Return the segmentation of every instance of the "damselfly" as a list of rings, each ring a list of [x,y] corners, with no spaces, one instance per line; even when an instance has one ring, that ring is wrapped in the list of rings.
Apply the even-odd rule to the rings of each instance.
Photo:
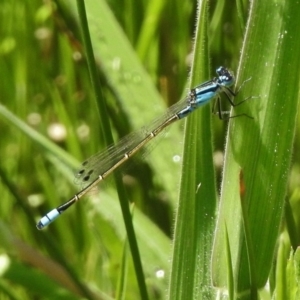
[[[123,164],[135,154],[144,146],[167,127],[176,121],[182,119],[190,114],[199,107],[204,105],[216,97],[217,111],[220,119],[224,119],[221,107],[220,93],[224,92],[232,107],[234,107],[244,102],[244,100],[236,104],[231,99],[238,94],[230,89],[235,80],[233,73],[224,67],[219,67],[216,72],[218,76],[197,86],[191,90],[186,98],[170,107],[164,115],[153,122],[146,128],[128,135],[122,139],[115,145],[95,155],[83,162],[81,168],[76,175],[76,179],[83,184],[88,183],[80,192],[76,194],[69,200],[63,204],[52,210],[42,217],[37,224],[37,228],[41,229],[53,222],[56,218],[76,202],[95,186]]]

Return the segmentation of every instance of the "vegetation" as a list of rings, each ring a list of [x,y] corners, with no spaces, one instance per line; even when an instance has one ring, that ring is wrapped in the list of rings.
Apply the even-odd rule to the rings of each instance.
[[[0,102],[0,179],[0,299],[267,299],[299,299],[300,263],[298,246],[300,242],[299,133],[300,31],[295,29],[300,16],[300,5],[290,0],[282,3],[237,1],[235,6],[229,1],[196,2],[192,1],[123,1],[85,0],[88,28],[84,22],[83,0],[12,1],[4,0],[0,2]],[[74,185],[74,172],[84,159],[106,148],[110,141],[110,130],[115,141],[162,115],[167,107],[184,98],[190,88],[214,76],[214,69],[221,65],[236,71],[236,86],[243,86],[234,102],[247,101],[233,109],[232,115],[247,114],[224,122],[211,114],[212,106],[207,105],[157,138],[127,166],[109,180],[91,193],[42,232],[34,226],[42,215],[72,197],[82,186]],[[87,55],[91,50],[87,41],[90,34],[96,63]],[[132,219],[134,232],[129,231]],[[90,71],[96,66],[94,76]],[[120,188],[120,177],[124,186]]]

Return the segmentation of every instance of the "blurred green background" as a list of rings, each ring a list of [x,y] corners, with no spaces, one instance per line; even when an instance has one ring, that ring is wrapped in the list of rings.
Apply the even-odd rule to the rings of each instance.
[[[139,299],[139,294],[131,260],[125,240],[126,235],[113,182],[109,180],[67,212],[44,231],[38,231],[35,226],[36,221],[49,210],[64,202],[81,188],[74,184],[74,173],[80,162],[104,148],[101,125],[93,99],[94,95],[89,78],[74,1],[4,0],[0,4],[0,137],[0,188],[1,192],[0,211],[0,299],[109,299],[118,298],[123,285],[127,286],[125,299]],[[88,0],[87,4],[90,30],[99,72],[99,84],[108,107],[108,117],[116,140],[150,122],[168,107],[186,95],[191,64],[197,5],[196,1],[96,1]],[[155,141],[133,161],[123,178],[130,201],[134,204],[133,212],[149,295],[151,299],[164,299],[168,285],[171,254],[171,242],[179,190],[183,139],[183,121],[166,131],[159,143]],[[212,77],[217,66],[223,65],[236,70],[242,45],[248,5],[244,0],[239,11],[228,1],[211,1],[208,27]],[[299,206],[299,119],[298,121],[287,195],[292,198],[295,212]],[[221,171],[226,123],[213,118],[214,141],[217,183],[220,187]],[[293,223],[289,228],[298,228]]]

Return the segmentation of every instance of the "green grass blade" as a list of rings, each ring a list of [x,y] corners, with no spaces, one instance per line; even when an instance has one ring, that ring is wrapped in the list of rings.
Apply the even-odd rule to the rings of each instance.
[[[145,118],[152,118],[151,110],[145,110],[142,102],[145,101],[145,97],[151,101],[152,105],[155,105],[158,113],[164,110],[161,104],[162,100],[149,76],[138,59],[136,54],[113,15],[111,10],[104,0],[99,1],[87,0],[85,4],[87,8],[87,15],[89,23],[89,29],[91,36],[95,57],[100,67],[106,78],[107,82],[114,93],[118,97],[124,101],[121,101],[131,108],[131,113],[137,115],[143,110]],[[145,125],[142,120],[137,118],[131,120],[132,124],[138,127]],[[65,0],[71,10],[75,11],[74,1]]]
[[[80,17],[83,35],[83,38],[86,50],[88,64],[92,85],[97,99],[96,104],[99,114],[99,120],[101,120],[103,128],[103,135],[104,135],[107,147],[113,143],[113,139],[108,118],[106,118],[107,114],[107,107],[103,98],[100,87],[98,83],[99,77],[98,72],[94,58],[94,54],[91,41],[85,7],[84,0],[77,0],[78,9]],[[149,299],[146,287],[145,278],[142,265],[141,258],[133,225],[129,207],[129,200],[124,187],[120,174],[115,174],[114,177],[124,221],[128,238],[128,242],[130,247],[133,260],[141,298],[146,300]]]
[[[211,286],[210,261],[212,245],[212,236],[214,225],[214,216],[216,204],[216,195],[215,178],[212,155],[211,120],[211,110],[209,105],[200,109],[187,119],[186,123],[184,152],[179,205],[176,217],[172,268],[169,292],[169,299],[194,299],[211,298],[214,292]],[[197,82],[202,82],[209,77],[207,70],[208,55],[207,34],[207,1],[202,1],[199,10],[192,73],[192,87]]]
[[[283,2],[278,5],[270,2],[264,2],[254,1],[251,7],[246,36],[242,52],[241,65],[238,80],[240,84],[248,78],[252,77],[250,82],[246,83],[236,101],[240,101],[250,96],[257,96],[237,108],[234,113],[246,112],[255,119],[241,118],[233,119],[230,123],[227,140],[220,210],[213,257],[213,280],[215,285],[219,287],[226,287],[226,257],[223,249],[226,244],[225,227],[228,231],[234,269],[235,284],[237,292],[246,294],[250,293],[250,289],[259,289],[265,285],[270,271],[282,216],[292,152],[292,148],[296,125],[297,110],[299,106],[300,59],[298,54],[300,50],[300,36],[299,31],[295,30],[296,23],[300,16],[300,5],[294,2]],[[248,260],[241,210],[241,200],[246,208],[249,230],[253,246],[252,261]],[[249,273],[249,269],[254,270],[256,280],[252,283]],[[243,191],[241,191],[241,175],[243,175]]]

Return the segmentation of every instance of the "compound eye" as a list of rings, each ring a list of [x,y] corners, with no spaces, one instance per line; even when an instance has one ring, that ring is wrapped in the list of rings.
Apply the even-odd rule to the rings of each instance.
[[[222,76],[222,73],[223,75],[226,71],[226,69],[222,66],[220,66],[216,71],[216,72],[218,76]]]

